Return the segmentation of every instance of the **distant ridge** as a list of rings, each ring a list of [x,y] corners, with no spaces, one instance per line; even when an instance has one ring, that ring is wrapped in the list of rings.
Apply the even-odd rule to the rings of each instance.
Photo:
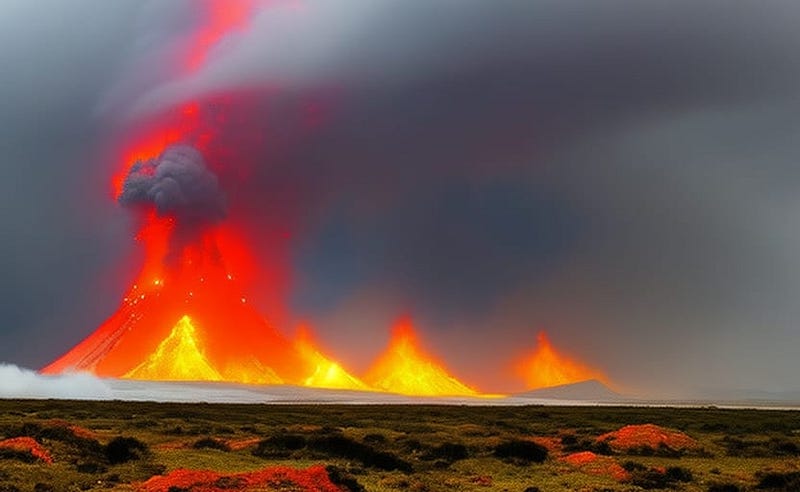
[[[524,398],[534,398],[564,400],[586,401],[609,402],[614,402],[626,400],[627,398],[615,392],[599,381],[594,379],[580,382],[550,387],[533,390],[515,395]]]

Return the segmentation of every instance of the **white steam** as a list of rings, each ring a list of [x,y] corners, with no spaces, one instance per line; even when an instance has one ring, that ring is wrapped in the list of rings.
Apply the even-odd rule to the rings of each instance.
[[[104,381],[87,373],[75,373],[53,376],[41,375],[33,371],[7,364],[0,364],[0,398],[8,399],[16,398],[52,399],[106,400],[113,398],[111,389]]]

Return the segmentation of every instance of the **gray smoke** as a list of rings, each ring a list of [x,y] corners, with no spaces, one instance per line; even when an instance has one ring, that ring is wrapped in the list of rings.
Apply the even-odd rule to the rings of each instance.
[[[158,157],[149,160],[139,161],[132,166],[125,180],[119,202],[125,206],[153,205],[160,216],[173,216],[183,223],[204,223],[220,221],[225,215],[225,200],[217,178],[208,168],[202,153],[195,148],[188,145],[173,145],[164,150]]]

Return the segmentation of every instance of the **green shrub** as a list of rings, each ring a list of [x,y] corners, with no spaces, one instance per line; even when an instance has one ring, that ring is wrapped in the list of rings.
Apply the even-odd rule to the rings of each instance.
[[[0,460],[15,460],[20,461],[26,463],[35,463],[37,459],[31,452],[5,448],[0,448]]]
[[[744,492],[744,490],[739,486],[735,484],[727,483],[724,484],[720,483],[715,483],[708,486],[708,492]]]
[[[194,449],[213,449],[223,451],[230,451],[230,447],[224,442],[210,437],[206,437],[199,440],[194,443],[193,446]]]
[[[341,435],[332,435],[328,436],[323,436],[309,441],[308,447],[313,450],[327,455],[349,459],[354,459],[360,461],[364,466],[376,468],[388,471],[397,470],[408,472],[413,471],[411,465],[393,454],[376,450],[370,446]]]
[[[756,486],[757,489],[775,490],[782,491],[796,491],[800,490],[800,472],[788,472],[786,473],[770,472],[771,473],[759,474],[759,482]]]
[[[666,477],[668,481],[673,482],[691,482],[693,478],[692,472],[688,469],[681,467],[676,466],[667,468],[666,473]]]
[[[545,461],[548,455],[548,450],[543,446],[531,441],[521,440],[513,440],[502,443],[495,447],[494,454],[498,458],[517,461],[541,463]]]
[[[442,460],[448,463],[450,463],[468,458],[469,454],[467,448],[463,444],[447,442],[432,448],[425,453],[421,458],[428,460]]]
[[[386,443],[387,439],[383,434],[375,433],[371,433],[364,436],[363,441],[369,444],[382,444]]]
[[[104,447],[104,453],[107,460],[110,464],[118,464],[140,459],[149,451],[146,444],[133,437],[116,437]]]
[[[346,491],[351,492],[366,492],[366,489],[362,485],[358,483],[356,479],[341,468],[329,464],[326,468],[330,481]]]
[[[268,458],[269,457],[288,457],[293,452],[305,448],[307,444],[307,440],[304,436],[291,434],[279,434],[260,441],[252,453],[255,456]]]

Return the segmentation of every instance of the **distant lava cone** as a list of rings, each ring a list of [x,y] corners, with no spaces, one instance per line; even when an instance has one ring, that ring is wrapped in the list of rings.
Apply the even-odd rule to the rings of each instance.
[[[550,342],[545,332],[540,332],[537,337],[537,345],[534,352],[519,363],[518,368],[521,377],[526,381],[528,390],[570,384],[594,379],[607,384],[607,378],[603,373],[557,352]]]
[[[388,392],[418,396],[478,396],[478,392],[464,384],[448,373],[444,367],[420,348],[410,320],[401,320],[393,330],[392,337],[386,350],[373,365],[365,378],[368,384],[377,389]]]
[[[295,342],[295,346],[306,366],[306,373],[310,375],[302,381],[303,385],[310,387],[337,389],[360,390],[365,391],[370,389],[365,383],[350,374],[339,364],[321,353],[313,344],[311,332],[306,328],[300,328]]]

